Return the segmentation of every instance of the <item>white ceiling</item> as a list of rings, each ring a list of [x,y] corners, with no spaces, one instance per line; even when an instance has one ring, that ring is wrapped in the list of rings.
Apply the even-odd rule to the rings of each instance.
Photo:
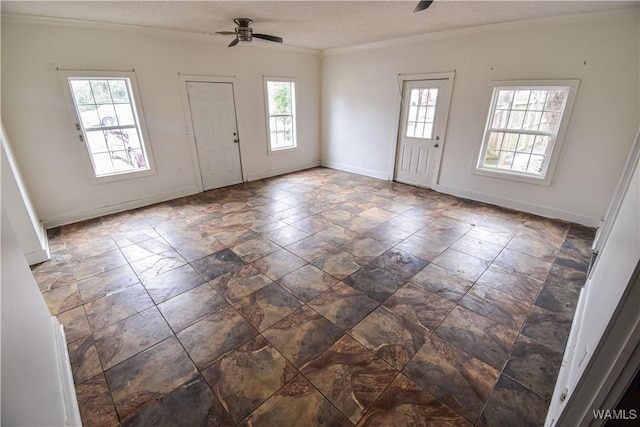
[[[174,1],[4,1],[0,3],[1,14],[26,15],[139,26],[152,28],[213,35],[217,31],[234,30],[233,19],[239,17],[252,18],[255,32],[282,36],[286,45],[316,49],[337,48],[407,36],[494,23],[594,12],[637,6],[639,1],[473,1],[437,0],[425,11],[412,13],[417,1]],[[221,40],[231,40],[231,35]]]

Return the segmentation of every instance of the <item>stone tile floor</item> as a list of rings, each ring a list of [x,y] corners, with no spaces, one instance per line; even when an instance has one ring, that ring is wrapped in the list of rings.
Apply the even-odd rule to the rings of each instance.
[[[65,327],[81,414],[85,426],[196,425],[307,426],[321,425],[542,426],[552,392],[580,290],[586,276],[594,230],[447,196],[432,191],[323,168],[318,168],[274,178],[211,191],[152,206],[50,230],[53,259],[32,269],[51,312]]]

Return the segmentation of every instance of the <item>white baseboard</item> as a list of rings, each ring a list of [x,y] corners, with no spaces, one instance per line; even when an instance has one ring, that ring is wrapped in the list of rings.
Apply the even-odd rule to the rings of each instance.
[[[285,174],[312,168],[320,166],[320,160],[298,164],[282,168],[275,169],[247,174],[247,181],[254,181],[271,177]]]
[[[511,199],[473,191],[461,188],[437,184],[432,187],[433,190],[443,193],[476,201],[486,203],[537,215],[553,219],[557,219],[592,227],[598,227],[600,223],[600,218],[594,218],[575,213],[537,205],[530,203]]]
[[[156,195],[152,195],[133,200],[97,208],[89,209],[52,218],[43,221],[44,227],[48,229],[59,226],[78,222],[110,214],[121,212],[146,206],[190,195],[196,194],[200,191],[196,185],[161,193]]]
[[[45,228],[41,222],[39,225],[40,230],[39,231],[40,249],[25,254],[25,258],[30,266],[43,262],[47,261],[51,259],[50,249],[49,246],[47,233]]]
[[[341,163],[323,160],[321,164],[322,166],[330,168],[354,173],[384,180],[390,180],[390,176],[388,172],[374,170],[363,168]]]
[[[65,335],[63,327],[55,316],[52,316],[52,323],[57,356],[56,358],[58,367],[58,371],[62,388],[62,395],[64,400],[66,420],[66,426],[82,426],[81,418],[79,410],[75,388],[68,351]]]

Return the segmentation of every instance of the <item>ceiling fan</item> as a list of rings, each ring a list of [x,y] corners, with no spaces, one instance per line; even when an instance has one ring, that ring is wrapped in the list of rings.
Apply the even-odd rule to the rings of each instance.
[[[253,33],[253,30],[250,26],[253,20],[246,18],[237,18],[233,20],[237,26],[234,31],[223,31],[217,32],[217,34],[226,35],[235,35],[236,37],[227,47],[232,47],[240,43],[250,43],[254,37],[277,43],[282,43],[283,39],[280,37],[264,34]]]
[[[433,2],[433,0],[429,1],[420,1],[413,11],[415,14],[415,12],[419,12],[428,8]]]

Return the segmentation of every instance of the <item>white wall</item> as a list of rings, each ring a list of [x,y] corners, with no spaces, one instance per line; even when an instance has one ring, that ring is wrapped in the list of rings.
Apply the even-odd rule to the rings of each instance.
[[[323,59],[322,164],[388,179],[392,176],[391,163],[398,125],[399,91],[397,75],[450,71],[456,71],[446,138],[437,190],[594,226],[603,218],[638,127],[640,82],[639,61],[639,8],[630,8],[618,12],[494,25],[360,47],[325,51]],[[491,93],[491,80],[556,79],[579,78],[581,83],[559,162],[551,186],[528,184],[475,175],[471,172],[486,119]]]
[[[15,160],[10,144],[5,135],[4,127],[0,125],[0,139],[2,144],[1,161],[1,193],[2,205],[6,210],[15,230],[20,245],[29,264],[33,265],[50,259],[47,235],[45,230],[36,215],[29,196],[26,191],[20,172]]]
[[[257,42],[249,46],[226,47],[229,40],[202,36],[188,36],[175,33],[131,29],[107,25],[69,24],[43,19],[2,17],[2,118],[37,213],[47,227],[196,192],[196,168],[193,163],[189,138],[185,133],[187,125],[178,74],[236,77],[234,86],[243,164],[249,180],[316,165],[320,162],[320,57],[318,52],[291,49],[284,46],[268,47]],[[118,182],[91,184],[82,158],[78,139],[66,107],[56,68],[88,70],[135,70],[152,150],[157,171],[156,175]],[[297,77],[298,149],[268,156],[262,75]]]
[[[604,243],[582,291],[563,362],[547,419],[547,425],[554,425],[567,404],[571,402],[570,408],[573,412],[571,416],[565,416],[565,425],[577,425],[575,416],[584,408],[597,409],[605,409],[599,405],[589,408],[595,399],[602,399],[600,387],[605,387],[606,380],[614,380],[619,372],[613,372],[618,358],[630,357],[623,350],[623,346],[633,339],[629,331],[638,321],[638,308],[640,304],[638,293],[628,293],[634,281],[634,273],[640,261],[640,163],[636,150],[627,167],[630,173],[620,184],[621,202],[618,209],[608,213],[613,216],[609,236],[602,236]],[[630,319],[616,329],[607,330],[616,319],[617,312],[626,298],[632,298],[625,302],[630,306],[635,317]],[[601,347],[604,340],[612,341],[611,337],[616,337],[621,343],[619,347],[611,342],[605,347]],[[592,383],[585,391],[583,383],[579,386],[580,381],[586,381],[587,376]],[[568,396],[560,401],[559,395],[564,392]],[[599,364],[592,364],[591,359],[599,358]],[[574,399],[573,394],[579,391],[580,395]],[[636,144],[640,144],[640,139],[636,139]],[[630,344],[632,350],[636,345]],[[588,412],[587,417],[592,418]]]
[[[2,392],[1,415],[1,424],[7,426],[53,426],[80,425],[80,420],[67,351],[61,325],[51,316],[28,266],[14,232],[11,222],[2,206],[1,213],[1,253],[2,261],[1,284],[1,388]]]

